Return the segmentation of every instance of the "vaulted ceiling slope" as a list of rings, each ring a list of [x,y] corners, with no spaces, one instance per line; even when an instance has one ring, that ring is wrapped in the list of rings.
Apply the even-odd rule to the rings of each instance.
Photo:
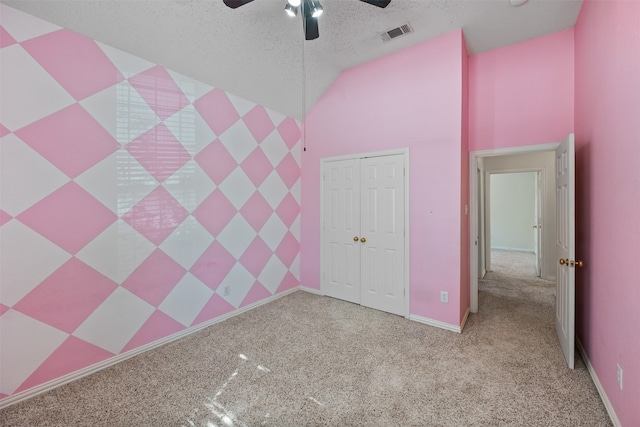
[[[509,0],[393,0],[385,10],[354,0],[321,0],[325,13],[319,18],[320,39],[305,42],[300,15],[292,19],[284,13],[285,0],[257,0],[233,11],[220,0],[55,0],[1,0],[6,4],[82,34],[293,117],[302,118],[337,77],[344,70],[459,28],[463,29],[470,54],[479,53],[572,27],[576,21],[582,0],[531,0],[519,7],[510,6]],[[381,40],[380,33],[410,22],[415,32],[386,43]]]

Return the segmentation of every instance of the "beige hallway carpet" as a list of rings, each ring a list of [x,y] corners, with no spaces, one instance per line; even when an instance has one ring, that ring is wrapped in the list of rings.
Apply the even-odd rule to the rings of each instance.
[[[179,340],[32,399],[0,411],[0,426],[412,426],[608,426],[611,422],[582,361],[577,359],[575,371],[567,370],[554,330],[554,284],[535,278],[496,255],[493,272],[480,284],[480,313],[471,316],[462,335],[453,333],[345,302],[300,291]]]

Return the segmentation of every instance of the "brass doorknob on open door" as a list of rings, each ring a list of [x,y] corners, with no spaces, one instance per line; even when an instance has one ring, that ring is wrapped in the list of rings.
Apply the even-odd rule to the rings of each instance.
[[[360,237],[356,236],[353,238],[354,242],[356,242],[360,239],[358,238]]]
[[[566,259],[568,260],[562,259],[559,260],[560,265],[568,265],[568,261],[570,260]]]
[[[575,261],[572,260],[570,266],[573,267],[583,267],[584,265],[583,261],[579,260]]]
[[[363,243],[367,242],[366,241],[366,238],[364,237],[363,237],[359,240]]]

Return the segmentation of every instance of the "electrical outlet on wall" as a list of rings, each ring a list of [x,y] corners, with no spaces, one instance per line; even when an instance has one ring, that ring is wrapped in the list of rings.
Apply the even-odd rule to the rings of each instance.
[[[616,368],[617,368],[616,373],[616,377],[617,383],[621,391],[623,388],[623,371],[619,363],[618,365],[617,363]]]
[[[448,303],[448,292],[444,291],[441,291],[440,294],[440,302],[444,303]]]
[[[225,287],[224,285],[223,292],[223,296],[229,296],[231,291],[230,290],[230,286],[226,285]]]

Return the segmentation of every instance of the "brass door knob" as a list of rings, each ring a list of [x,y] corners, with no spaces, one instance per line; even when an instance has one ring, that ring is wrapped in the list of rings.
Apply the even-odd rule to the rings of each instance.
[[[360,237],[356,236],[353,238],[354,242],[356,242],[360,239],[358,238]]]
[[[359,240],[363,243],[367,242],[366,241],[366,238],[364,237],[363,237]]]
[[[566,265],[564,264],[568,265],[568,258],[567,260],[563,259],[560,259],[559,261],[560,265]]]
[[[575,266],[578,267],[583,267],[584,265],[583,261],[579,260],[575,261]]]

